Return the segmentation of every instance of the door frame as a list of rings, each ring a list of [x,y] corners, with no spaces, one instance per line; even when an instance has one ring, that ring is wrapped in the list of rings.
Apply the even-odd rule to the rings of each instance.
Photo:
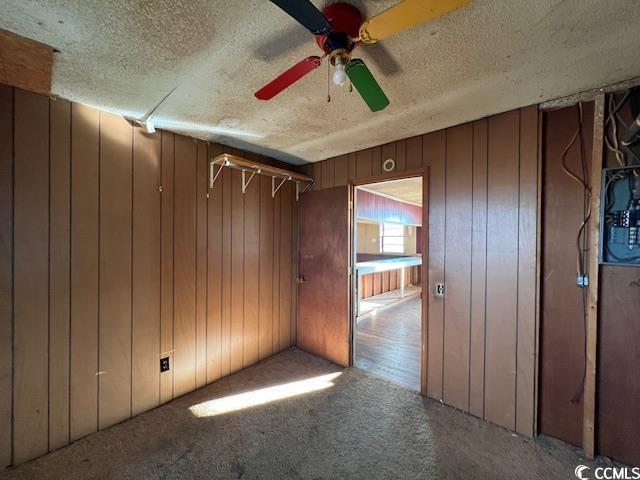
[[[396,171],[349,180],[348,184],[349,190],[349,236],[350,250],[349,255],[350,261],[349,270],[350,274],[349,287],[350,308],[349,313],[349,365],[354,366],[355,327],[356,323],[355,313],[357,298],[357,278],[355,265],[357,252],[354,246],[356,237],[355,206],[356,197],[355,192],[356,187],[368,184],[408,178],[422,177],[422,251],[423,261],[421,267],[422,288],[421,297],[421,347],[420,370],[420,392],[422,396],[427,396],[427,383],[428,357],[427,353],[428,339],[428,315],[431,289],[429,279],[429,189],[429,167],[403,171]]]

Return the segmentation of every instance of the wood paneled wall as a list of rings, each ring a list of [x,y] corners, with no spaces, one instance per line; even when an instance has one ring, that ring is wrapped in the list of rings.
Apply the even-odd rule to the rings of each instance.
[[[120,117],[83,106],[0,85],[0,461],[2,466],[21,463],[156,406],[252,364],[295,343],[296,202],[292,184],[288,182],[273,199],[269,179],[256,177],[243,196],[239,171],[225,170],[212,190],[208,190],[208,158],[223,153],[221,146],[162,131],[150,136]],[[160,374],[159,358],[171,356],[171,370]],[[252,159],[256,156],[224,148]]]
[[[597,378],[596,442],[598,454],[609,457],[629,465],[640,466],[640,445],[637,434],[638,419],[640,418],[640,379],[638,375],[638,365],[640,365],[640,321],[640,267],[625,267],[602,265],[600,272],[600,312],[598,337],[599,351]]]
[[[562,154],[577,130],[579,115],[577,106],[544,113],[543,159],[543,230],[541,275],[544,280],[541,286],[540,384],[540,432],[563,440],[577,446],[582,446],[583,399],[580,394],[585,363],[583,290],[576,286],[577,264],[576,236],[586,214],[587,206],[584,202],[582,187],[562,171]],[[584,106],[583,125],[585,162],[589,170],[591,163],[594,107],[592,101]],[[580,142],[576,141],[567,154],[567,165],[575,172],[581,172]]]
[[[537,106],[509,112],[444,130],[403,140],[314,163],[309,169],[319,188],[326,188],[380,173],[383,159],[395,158],[397,172],[429,168],[429,285],[424,285],[429,294],[427,363],[428,367],[428,395],[460,409],[526,435],[534,435],[536,422],[537,290],[538,273],[537,232],[539,207],[538,192],[539,122]],[[445,299],[434,298],[432,285],[436,282],[446,283]]]
[[[399,201],[364,190],[358,190],[356,201],[356,218],[361,219],[365,219],[383,223],[388,222],[409,225],[421,226],[422,222],[422,208],[419,206]]]

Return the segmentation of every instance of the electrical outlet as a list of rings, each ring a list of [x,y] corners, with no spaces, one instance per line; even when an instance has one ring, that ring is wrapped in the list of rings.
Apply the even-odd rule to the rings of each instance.
[[[589,286],[589,280],[588,275],[578,275],[577,278],[576,282],[577,286],[584,288]]]
[[[160,359],[160,373],[171,370],[170,369],[170,361],[169,357],[164,357]]]

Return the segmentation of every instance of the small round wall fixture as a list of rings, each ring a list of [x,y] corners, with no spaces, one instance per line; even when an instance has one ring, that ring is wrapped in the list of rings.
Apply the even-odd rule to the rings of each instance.
[[[390,172],[394,170],[395,168],[395,162],[392,158],[388,158],[383,162],[382,167],[385,172]]]

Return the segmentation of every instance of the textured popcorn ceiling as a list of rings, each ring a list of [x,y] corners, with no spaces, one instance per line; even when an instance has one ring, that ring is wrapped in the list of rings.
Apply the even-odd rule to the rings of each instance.
[[[405,179],[387,181],[366,185],[361,188],[373,192],[377,192],[396,199],[422,205],[422,196],[423,192],[422,187],[422,177],[414,177]]]
[[[475,0],[470,6],[383,41],[392,58],[366,46],[356,52],[367,62],[392,102],[384,112],[372,114],[358,96],[332,86],[332,103],[326,103],[327,71],[325,65],[268,103],[256,100],[252,93],[300,59],[320,53],[312,36],[267,0],[162,0],[158,1],[108,0],[0,0],[0,27],[58,48],[53,87],[55,95],[138,118],[153,108],[171,89],[178,88],[157,111],[156,125],[271,155],[295,163],[318,160],[457,124],[507,110],[544,101],[640,75],[640,8],[635,0]],[[396,3],[392,0],[352,1],[373,15]]]

